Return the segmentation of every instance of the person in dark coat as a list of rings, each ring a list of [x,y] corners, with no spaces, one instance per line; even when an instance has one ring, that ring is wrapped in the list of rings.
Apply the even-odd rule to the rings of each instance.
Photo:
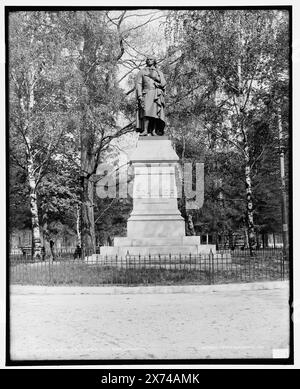
[[[79,260],[81,257],[81,248],[79,244],[78,244],[76,248],[73,256],[74,260],[78,258]]]
[[[51,256],[52,256],[52,260],[55,261],[54,245],[54,241],[52,240],[49,241],[50,246]]]
[[[46,251],[45,253],[45,248],[46,247],[42,246],[41,251],[42,260],[44,261],[45,259]]]

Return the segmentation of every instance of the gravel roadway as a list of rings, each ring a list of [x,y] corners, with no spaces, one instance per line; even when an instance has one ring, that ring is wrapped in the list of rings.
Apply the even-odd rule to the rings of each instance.
[[[89,288],[81,288],[85,294],[77,293],[72,294],[72,288],[76,292],[76,287],[69,287],[67,294],[49,287],[50,293],[31,293],[24,287],[18,287],[17,292],[12,292],[10,302],[11,360],[54,360],[149,359],[189,359],[228,358],[274,358],[273,349],[288,349],[289,330],[288,288],[253,290],[218,290],[214,291],[202,290],[176,293],[162,292],[138,294],[128,293],[114,294],[102,294],[93,292],[89,293]]]

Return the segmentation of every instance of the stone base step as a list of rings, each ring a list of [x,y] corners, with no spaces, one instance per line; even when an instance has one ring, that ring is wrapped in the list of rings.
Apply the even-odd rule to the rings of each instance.
[[[214,254],[216,251],[215,245],[180,245],[176,245],[138,246],[104,246],[100,247],[100,255],[118,256],[133,255],[152,255],[156,254],[167,255],[177,255],[182,254],[186,255],[193,254],[208,254],[212,251]]]
[[[135,246],[139,247],[144,246],[181,246],[200,245],[200,236],[180,236],[175,238],[173,237],[144,237],[140,238],[138,237],[134,238],[124,237],[114,237],[114,247],[119,246]],[[212,250],[216,247],[213,245],[209,245]]]

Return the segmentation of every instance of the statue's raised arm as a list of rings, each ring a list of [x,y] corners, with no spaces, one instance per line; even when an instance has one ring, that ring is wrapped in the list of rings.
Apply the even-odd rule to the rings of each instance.
[[[137,112],[136,123],[136,129],[142,136],[153,135],[164,135],[165,121],[165,92],[166,82],[163,74],[157,67],[155,58],[149,56],[146,61],[146,67],[140,70],[137,76],[136,81]]]

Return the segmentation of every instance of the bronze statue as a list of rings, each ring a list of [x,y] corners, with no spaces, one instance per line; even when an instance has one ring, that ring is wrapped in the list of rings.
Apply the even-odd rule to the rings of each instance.
[[[157,69],[155,58],[148,56],[146,62],[146,67],[139,71],[136,80],[137,111],[136,125],[136,129],[142,136],[153,135],[164,135],[165,119],[165,90],[166,82],[163,73]]]

